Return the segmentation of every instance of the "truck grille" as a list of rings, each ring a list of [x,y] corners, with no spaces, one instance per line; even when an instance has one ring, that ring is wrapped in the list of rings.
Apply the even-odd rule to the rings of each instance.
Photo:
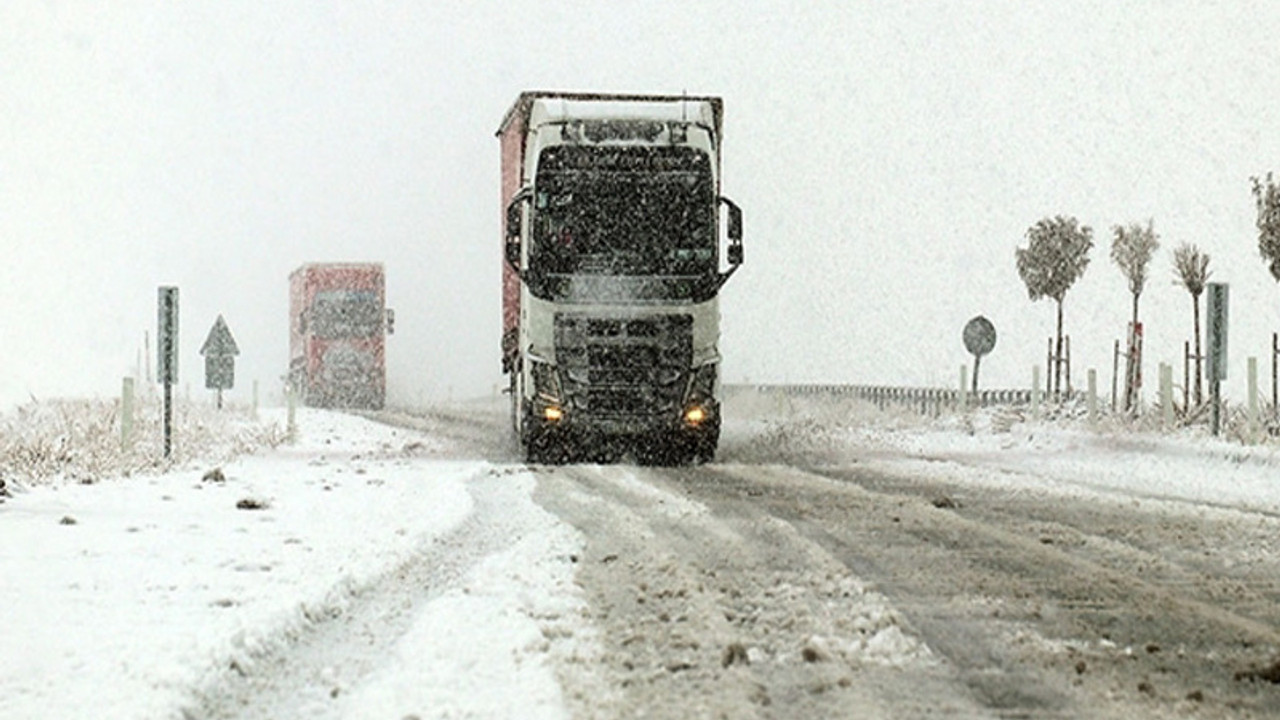
[[[688,315],[656,315],[637,318],[604,318],[562,313],[555,318],[555,347],[566,402],[572,407],[596,417],[620,419],[667,415],[678,410],[683,399],[685,382],[692,358],[692,317]]]

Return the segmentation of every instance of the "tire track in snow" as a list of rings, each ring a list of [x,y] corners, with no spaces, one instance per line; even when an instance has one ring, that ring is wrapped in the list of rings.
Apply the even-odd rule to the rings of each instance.
[[[1163,717],[1180,713],[1225,713],[1274,707],[1274,690],[1256,684],[1236,682],[1233,674],[1280,644],[1275,628],[1205,597],[1182,576],[1167,585],[1140,563],[1113,565],[1078,542],[1060,542],[1040,531],[1046,527],[1015,516],[984,513],[944,495],[901,491],[911,478],[886,479],[863,468],[824,469],[821,475],[780,467],[762,476],[757,468],[723,467],[721,482],[700,489],[699,495],[736,495],[768,507],[889,595],[923,633],[928,643],[956,667],[979,699],[1005,717]],[[1091,505],[1047,504],[1039,510],[1047,517],[1069,517],[1087,523]],[[1145,516],[1135,512],[1131,521],[1141,523]]]
[[[587,540],[576,578],[586,592],[604,650],[602,662],[589,673],[593,683],[618,687],[618,694],[602,698],[577,689],[583,668],[562,667],[562,683],[572,697],[591,699],[570,704],[579,720],[624,717],[672,718],[904,718],[946,716],[966,718],[996,717],[979,706],[947,667],[940,665],[897,610],[821,547],[754,503],[688,490],[725,481],[708,467],[669,470],[618,466],[542,467],[535,499],[581,531]]]
[[[315,621],[297,638],[284,637],[249,663],[227,669],[212,686],[195,690],[196,701],[182,711],[185,720],[271,720],[284,717],[333,718],[344,717],[343,696],[380,667],[426,605],[459,587],[467,576],[483,559],[512,545],[528,528],[521,525],[525,515],[503,511],[519,500],[507,474],[517,470],[494,470],[468,484],[475,503],[474,511],[455,529],[431,540],[420,552],[367,587],[355,590],[346,607],[336,607],[311,619]]]

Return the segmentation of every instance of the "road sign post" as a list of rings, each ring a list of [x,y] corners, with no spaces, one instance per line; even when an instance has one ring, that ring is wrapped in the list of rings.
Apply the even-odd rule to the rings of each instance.
[[[217,393],[217,407],[222,410],[222,391],[234,387],[234,357],[239,354],[238,348],[222,315],[219,314],[199,352],[205,357],[205,384],[207,389],[215,389]]]
[[[1211,384],[1212,402],[1212,431],[1214,435],[1219,434],[1221,422],[1220,382],[1227,378],[1228,299],[1229,291],[1227,283],[1207,283],[1207,292],[1206,322],[1207,356],[1207,374]]]
[[[981,357],[989,352],[994,348],[996,341],[996,332],[992,323],[986,318],[982,316],[976,316],[967,323],[963,331],[963,340],[967,350],[974,356],[974,368],[972,380],[972,392],[975,396],[978,391],[978,377]]]
[[[172,447],[172,387],[178,380],[178,288],[174,286],[159,286],[158,291],[157,378],[164,386],[163,403],[163,449],[165,458],[170,458]]]

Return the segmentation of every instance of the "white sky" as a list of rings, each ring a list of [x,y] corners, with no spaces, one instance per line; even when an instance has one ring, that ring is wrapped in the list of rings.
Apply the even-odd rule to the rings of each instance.
[[[1271,331],[1280,330],[1280,291],[1257,254],[1249,176],[1280,168],[1279,10],[1271,3],[939,3],[842,3],[827,9],[804,3],[299,3],[179,2],[25,2],[0,5],[0,392],[0,406],[34,395],[112,395],[137,363],[145,331],[154,333],[157,284],[181,286],[182,382],[203,393],[202,341],[220,312],[241,347],[234,397],[247,398],[252,379],[274,393],[287,363],[287,274],[306,260],[379,260],[387,265],[389,302],[398,313],[389,353],[391,391],[404,401],[489,393],[500,380],[498,122],[519,91],[532,88],[718,94],[726,99],[724,191],[745,209],[747,263],[724,291],[722,349],[727,380],[953,385],[967,357],[959,335],[968,318],[983,313],[998,327],[999,343],[983,364],[983,385],[1022,386],[1043,357],[1054,319],[1051,302],[1030,303],[1013,264],[1027,227],[1045,215],[1072,214],[1096,230],[1092,266],[1066,299],[1066,325],[1073,338],[1078,386],[1091,365],[1109,386],[1112,342],[1121,336],[1130,306],[1125,280],[1108,258],[1112,224],[1153,220],[1163,243],[1142,301],[1151,379],[1156,361],[1175,362],[1190,331],[1189,296],[1170,283],[1172,247],[1194,241],[1212,256],[1213,279],[1232,283],[1229,393],[1242,391],[1245,357],[1257,354],[1267,371]]]

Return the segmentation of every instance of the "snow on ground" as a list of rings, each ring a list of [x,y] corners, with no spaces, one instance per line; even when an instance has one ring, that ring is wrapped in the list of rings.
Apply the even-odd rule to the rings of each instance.
[[[570,565],[552,561],[576,551],[581,544],[574,532],[562,526],[528,536],[511,549],[488,557],[471,573],[467,583],[432,601],[398,642],[390,661],[343,701],[343,717],[418,717],[527,718],[531,720],[556,720],[569,717],[552,666],[536,660],[551,649],[542,624],[548,618],[572,618],[581,614],[582,604],[574,590]],[[574,630],[565,626],[560,636],[573,638]]]
[[[1077,495],[1117,495],[1166,500],[1280,515],[1280,441],[1257,434],[1252,445],[1239,440],[1245,433],[1234,425],[1215,437],[1203,423],[1162,431],[1158,415],[1129,420],[1103,416],[1092,424],[1078,407],[1037,419],[1027,407],[992,407],[931,417],[900,409],[881,411],[867,403],[847,398],[804,400],[764,394],[738,400],[738,409],[753,419],[745,423],[756,442],[790,457],[809,458],[809,464],[854,462],[885,471],[943,477],[989,488]],[[753,451],[746,458],[758,459]]]
[[[228,672],[253,673],[257,660],[343,608],[422,548],[461,525],[477,510],[471,488],[494,469],[487,462],[433,459],[443,439],[339,414],[300,410],[297,441],[223,463],[223,480],[204,478],[210,467],[193,460],[169,472],[103,479],[93,484],[56,482],[24,488],[0,508],[0,718],[178,717],[202,689],[218,684]],[[896,473],[935,474],[981,487],[1042,493],[1148,498],[1280,514],[1280,452],[1274,442],[1253,446],[1212,438],[1201,427],[1162,434],[1111,422],[1097,428],[1080,419],[1035,420],[1005,408],[931,419],[879,411],[840,400],[815,407],[764,399],[732,404],[725,435],[725,460],[746,462],[804,458],[809,464],[854,462]],[[408,708],[434,707],[435,717],[567,717],[553,662],[564,649],[548,653],[548,625],[559,625],[559,639],[594,643],[568,557],[582,546],[583,538],[532,502],[533,476],[512,468],[501,486],[512,488],[503,512],[519,515],[527,530],[473,567],[462,583],[428,602],[378,670],[344,694],[343,716],[409,717]],[[266,422],[283,423],[282,414],[265,413]],[[703,509],[676,507],[695,518]]]
[[[1104,494],[1172,501],[1280,515],[1280,446],[1273,442],[1251,445],[1213,436],[1202,426],[1159,432],[1136,432],[1120,423],[1108,422],[1093,426],[1083,419],[1050,421],[1022,418],[1020,413],[1009,423],[1009,410],[988,409],[967,417],[953,417],[937,423],[908,430],[886,430],[867,427],[852,433],[859,445],[880,448],[921,460],[905,466],[920,474],[956,472],[957,467],[969,469],[965,481],[1010,490],[1025,489],[1029,484],[1040,490],[1073,494]]]
[[[298,441],[222,465],[224,480],[204,479],[210,468],[193,463],[162,475],[136,475],[89,484],[59,483],[31,487],[0,507],[0,718],[103,717],[175,717],[191,700],[191,693],[218,682],[225,672],[253,673],[256,659],[342,607],[421,547],[459,525],[474,510],[467,483],[490,469],[485,462],[428,461],[432,439],[349,416],[301,409]],[[529,501],[532,477],[512,477],[516,500],[507,511],[526,514],[545,529],[480,565],[467,587],[432,603],[381,676],[350,699],[351,708],[397,708],[416,697],[454,697],[472,714],[491,715],[497,703],[514,703],[521,696],[474,692],[475,657],[509,658],[511,648],[541,639],[529,614],[575,601],[564,571],[539,558],[555,557],[578,540]],[[558,687],[548,669],[488,664],[491,673],[516,681],[524,698],[542,698],[553,711],[529,717],[556,717]]]

